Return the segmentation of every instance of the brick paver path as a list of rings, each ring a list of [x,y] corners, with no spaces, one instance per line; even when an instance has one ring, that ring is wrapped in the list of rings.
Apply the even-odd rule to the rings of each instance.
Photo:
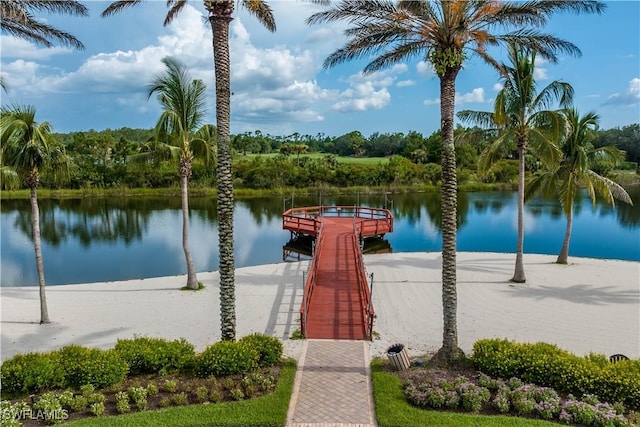
[[[349,426],[372,427],[376,426],[373,407],[369,366],[368,343],[364,341],[324,340],[307,340],[299,364],[290,405],[287,427],[345,427]]]

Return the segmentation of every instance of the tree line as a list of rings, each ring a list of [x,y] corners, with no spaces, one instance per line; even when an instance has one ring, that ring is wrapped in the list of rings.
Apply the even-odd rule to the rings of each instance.
[[[257,189],[295,187],[314,187],[325,184],[338,187],[359,186],[380,186],[425,184],[437,185],[440,179],[441,139],[439,130],[426,137],[418,132],[374,133],[366,137],[356,130],[339,136],[293,134],[285,136],[275,136],[257,131],[231,135],[234,156],[233,177],[236,187]],[[170,158],[147,159],[141,162],[134,157],[147,151],[154,136],[154,129],[132,129],[127,127],[119,129],[94,130],[52,134],[54,139],[70,158],[69,181],[61,182],[45,172],[41,179],[43,188],[93,188],[128,187],[164,188],[179,185],[179,176]],[[497,161],[487,175],[480,178],[476,176],[479,155],[496,139],[488,133],[474,142],[460,141],[455,145],[456,164],[462,175],[458,181],[462,183],[472,179],[488,183],[510,183],[514,177],[513,160],[517,158],[515,147],[504,155],[504,160]],[[626,152],[625,162],[618,164],[617,169],[636,169],[640,159],[640,123],[622,127],[595,131],[591,143],[596,148],[612,146]],[[199,187],[215,187],[215,167],[195,157],[192,169],[191,185]],[[388,157],[389,161],[354,164],[339,161],[339,157]],[[593,164],[592,169],[605,176],[613,169],[609,162],[600,161]],[[526,156],[526,170],[533,173],[540,169],[540,163],[535,156]],[[456,137],[474,129],[458,126],[455,131]],[[2,183],[3,190],[13,183],[5,179]]]

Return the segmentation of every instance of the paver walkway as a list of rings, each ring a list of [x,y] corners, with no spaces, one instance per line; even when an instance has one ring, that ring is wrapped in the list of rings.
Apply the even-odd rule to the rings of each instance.
[[[372,398],[369,366],[368,343],[364,341],[330,340],[306,340],[299,363],[289,409],[287,427],[376,427]]]

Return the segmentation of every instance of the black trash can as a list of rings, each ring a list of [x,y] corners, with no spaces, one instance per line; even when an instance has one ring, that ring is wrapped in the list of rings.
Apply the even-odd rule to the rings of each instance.
[[[411,364],[405,346],[398,343],[391,346],[387,349],[387,353],[388,359],[391,365],[398,371],[405,370],[409,368]]]

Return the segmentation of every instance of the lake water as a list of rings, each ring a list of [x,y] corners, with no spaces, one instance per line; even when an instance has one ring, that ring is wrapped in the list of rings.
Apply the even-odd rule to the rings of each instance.
[[[186,273],[181,243],[181,215],[179,198],[111,198],[40,200],[43,255],[47,285],[111,281],[182,274]],[[416,252],[441,250],[439,195],[434,192],[400,195],[361,195],[340,197],[320,196],[293,199],[293,206],[329,205],[387,207],[394,213],[394,231],[381,240],[369,243],[365,249],[370,252]],[[593,208],[590,200],[584,198],[577,202],[569,256],[617,259],[640,261],[640,186],[629,189],[635,206],[618,203],[615,208],[599,205]],[[235,201],[235,244],[236,268],[306,258],[287,250],[290,234],[282,228],[281,213],[292,206],[291,198],[262,198]],[[517,209],[515,192],[480,192],[459,194],[458,251],[515,252]],[[27,286],[38,285],[31,239],[30,205],[28,200],[3,200],[0,206],[0,286]],[[566,222],[558,203],[536,199],[528,203],[525,210],[525,269],[527,253],[557,254],[561,248]],[[218,253],[216,199],[191,197],[190,248],[198,271],[218,270]]]

